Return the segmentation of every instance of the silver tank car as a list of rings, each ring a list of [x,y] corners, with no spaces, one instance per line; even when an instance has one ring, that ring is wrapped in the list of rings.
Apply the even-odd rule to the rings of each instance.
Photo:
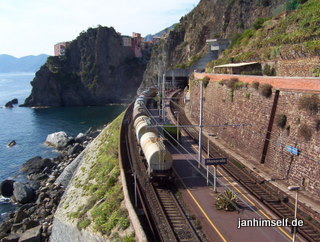
[[[144,106],[145,105],[139,106],[141,105],[135,105],[133,109],[133,115],[132,119],[135,120],[140,116],[146,116],[148,115]]]
[[[167,150],[161,139],[160,140],[155,132],[148,132],[143,135],[142,136],[140,140],[140,144],[145,157],[148,164],[148,173],[149,177],[153,178],[154,177],[166,177],[171,176],[172,166],[172,158],[171,154]]]
[[[144,133],[145,134],[147,132],[152,132],[157,133],[157,129],[154,127],[150,127],[153,125],[151,120],[152,119],[145,115],[144,115],[137,117],[134,122],[134,130],[135,128],[136,137],[138,141],[139,144],[140,142],[140,140]]]

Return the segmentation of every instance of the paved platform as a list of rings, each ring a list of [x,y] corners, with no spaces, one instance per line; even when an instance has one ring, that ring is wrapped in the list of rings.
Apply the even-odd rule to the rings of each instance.
[[[288,191],[288,185],[284,182],[286,181],[274,179],[274,172],[263,164],[260,163],[252,158],[241,153],[240,151],[229,148],[223,141],[217,138],[213,137],[209,137],[211,143],[214,143],[215,145],[229,154],[253,172],[257,174],[261,177],[266,181],[273,185],[289,196],[294,200],[295,192]],[[307,191],[299,191],[299,204],[303,204],[305,206],[318,213],[318,217],[320,218],[320,201],[316,201],[309,197]],[[186,115],[190,120],[190,114],[186,111]],[[205,131],[203,135],[206,136],[206,132]]]
[[[196,216],[208,241],[291,241],[292,238],[288,227],[261,227],[257,226],[240,228],[239,223],[243,224],[245,220],[278,219],[274,214],[270,212],[267,208],[253,197],[235,181],[220,168],[217,169],[217,194],[213,190],[213,178],[211,174],[209,185],[207,187],[206,172],[204,168],[199,170],[197,159],[198,153],[196,144],[182,132],[182,136],[180,140],[181,146],[172,146],[170,149],[174,159],[173,166],[177,174],[177,182],[180,186],[180,190],[182,198],[190,212]],[[238,194],[237,211],[223,211],[215,209],[215,198],[226,189],[232,189]],[[166,123],[171,122],[172,116],[169,112],[169,107],[167,113],[169,117]],[[157,113],[154,109],[153,113],[159,121]],[[210,166],[210,173],[213,174],[212,168]],[[297,241],[303,241],[299,236]]]
[[[179,148],[170,148],[170,152],[173,154],[174,164],[174,168],[178,176],[177,181],[180,186],[182,195],[186,205],[191,212],[196,215],[201,224],[204,233],[209,241],[290,241],[291,237],[288,228],[266,227],[245,227],[239,228],[239,220],[249,220],[254,218],[259,219],[275,219],[277,218],[265,210],[264,206],[257,201],[242,189],[240,185],[218,168],[217,177],[217,194],[213,190],[213,177],[211,176],[209,186],[207,186],[205,171],[198,170],[198,163],[195,158],[197,157],[197,152],[194,148],[191,141],[184,135],[181,139],[181,143],[187,150]],[[237,210],[232,212],[228,211],[218,210],[215,207],[215,200],[218,195],[228,189],[234,190],[238,193]],[[212,167],[210,171],[212,174]],[[239,191],[236,191],[236,187]]]

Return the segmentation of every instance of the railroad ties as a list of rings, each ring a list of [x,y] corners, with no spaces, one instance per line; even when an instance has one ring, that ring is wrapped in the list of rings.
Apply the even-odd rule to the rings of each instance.
[[[131,116],[132,114],[132,104],[127,110],[124,119],[121,132],[120,144],[121,146],[121,158],[123,162],[127,162],[133,177],[134,171],[137,176],[138,183],[137,187],[140,201],[144,210],[145,215],[148,221],[152,220],[149,225],[153,234],[156,234],[156,238],[162,241],[201,241],[176,199],[170,188],[166,187],[160,187],[156,184],[152,183],[148,178],[146,168],[138,151],[137,141],[133,132]],[[132,178],[130,178],[130,179],[132,183]]]
[[[263,183],[261,184],[258,182],[256,177],[249,173],[244,169],[239,168],[236,164],[237,162],[226,154],[226,153],[214,145],[210,141],[210,157],[227,157],[232,162],[228,162],[228,164],[220,166],[258,199],[262,202],[280,218],[289,218],[290,222],[294,217],[294,208],[287,203],[283,201],[284,199],[280,197],[267,185]],[[303,219],[304,225],[298,228],[298,233],[300,233],[303,237],[309,241],[320,241],[320,229],[319,224],[314,223],[311,218],[305,219],[307,218],[298,217],[298,219]],[[177,110],[179,113],[179,123],[182,125],[191,125],[184,112],[184,109],[181,108],[177,102],[171,101],[170,105],[173,115]],[[198,130],[194,127],[184,129],[187,134],[194,140],[198,143]],[[203,136],[203,144],[207,144],[207,138]],[[203,145],[202,149],[207,150],[207,146]]]
[[[200,241],[195,233],[193,228],[184,214],[180,206],[171,191],[166,188],[164,188],[156,187],[156,192],[158,196],[158,198],[167,217],[169,223],[172,228],[175,235],[178,241]]]

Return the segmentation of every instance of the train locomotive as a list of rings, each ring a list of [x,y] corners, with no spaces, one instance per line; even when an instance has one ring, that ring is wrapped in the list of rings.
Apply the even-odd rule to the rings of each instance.
[[[135,101],[133,109],[133,125],[137,141],[145,158],[147,167],[147,172],[149,179],[154,181],[158,180],[163,181],[172,179],[172,158],[171,154],[167,149],[160,135],[159,130],[155,127],[153,122],[148,113],[147,107],[151,101],[154,101],[153,98],[156,94],[155,90],[150,89],[143,92]]]

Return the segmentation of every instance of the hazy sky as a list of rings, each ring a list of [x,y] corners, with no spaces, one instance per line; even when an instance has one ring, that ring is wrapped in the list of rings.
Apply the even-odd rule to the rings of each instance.
[[[0,0],[0,54],[7,54],[19,57],[27,55],[37,55],[43,53],[53,55],[53,45],[58,42],[72,40],[76,38],[80,32],[89,28],[99,25],[113,27],[119,32],[126,35],[131,35],[132,32],[139,32],[144,36],[148,34],[153,34],[179,21],[181,17],[190,11],[198,4],[200,0],[86,0]]]

